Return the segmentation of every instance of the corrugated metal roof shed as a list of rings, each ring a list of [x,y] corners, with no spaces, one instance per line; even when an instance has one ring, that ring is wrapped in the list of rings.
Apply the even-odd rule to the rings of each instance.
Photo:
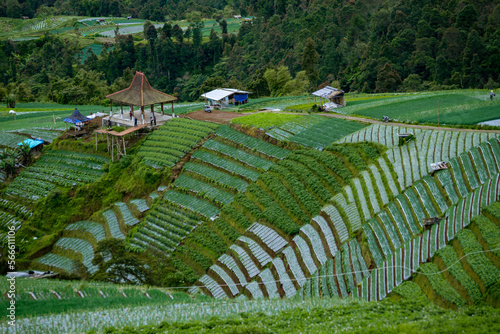
[[[222,88],[220,89],[216,89],[206,93],[202,94],[201,96],[208,99],[216,101],[219,101],[233,94],[246,94],[250,93],[250,92],[238,90],[239,89],[226,88]]]
[[[343,91],[339,90],[339,89],[328,86],[325,87],[312,93],[312,95],[313,95],[327,99],[332,96],[332,93],[336,92],[340,92],[343,93]],[[333,95],[335,95],[340,94],[338,93],[334,94]]]

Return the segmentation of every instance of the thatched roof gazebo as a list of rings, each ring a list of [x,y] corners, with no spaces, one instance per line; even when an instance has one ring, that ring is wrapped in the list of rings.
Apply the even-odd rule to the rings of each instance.
[[[152,88],[146,77],[143,73],[137,71],[131,84],[128,88],[105,96],[111,100],[111,113],[112,111],[113,102],[121,104],[120,105],[121,118],[123,119],[123,105],[128,105],[130,108],[130,113],[133,114],[133,107],[136,106],[140,107],[142,119],[142,124],[146,123],[145,111],[144,107],[150,105],[151,107],[151,117],[154,117],[154,104],[161,104],[161,115],[164,115],[164,103],[172,103],[172,116],[174,116],[173,102],[177,100],[177,98]]]

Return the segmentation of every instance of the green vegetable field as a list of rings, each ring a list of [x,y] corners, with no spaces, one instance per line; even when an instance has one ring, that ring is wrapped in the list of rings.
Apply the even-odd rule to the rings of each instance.
[[[17,231],[19,268],[57,272],[57,279],[18,279],[18,330],[25,332],[61,332],[104,331],[115,333],[149,331],[200,332],[217,331],[283,332],[286,327],[308,332],[340,330],[357,331],[369,322],[375,331],[434,331],[443,318],[450,320],[442,330],[496,331],[500,266],[500,140],[496,130],[444,128],[349,120],[318,114],[254,113],[223,124],[198,120],[194,113],[170,120],[164,125],[125,136],[127,154],[112,162],[105,137],[90,136],[79,139],[61,136],[65,127],[45,127],[43,122],[68,114],[71,110],[49,111],[50,105],[40,105],[41,112],[23,111],[0,119],[2,159],[27,136],[45,138],[47,146],[25,162],[26,166],[5,172],[0,190],[0,239],[6,248],[10,229]],[[393,96],[358,96],[344,112],[373,118],[400,110],[413,117],[425,117],[428,106],[439,100],[444,111],[476,107],[482,103],[474,91]],[[399,133],[410,133],[415,137],[406,144],[399,141]],[[443,162],[444,169],[433,171],[433,162]],[[8,296],[1,295],[0,306],[10,304]],[[371,317],[369,312],[384,313],[385,317]],[[260,104],[277,102],[273,98]],[[425,224],[432,217],[434,225]],[[0,326],[7,332],[5,321]]]

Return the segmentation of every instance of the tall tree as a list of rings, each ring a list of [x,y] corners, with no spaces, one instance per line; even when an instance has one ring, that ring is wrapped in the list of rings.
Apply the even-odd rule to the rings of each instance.
[[[399,73],[393,69],[392,64],[386,63],[379,68],[377,75],[376,88],[376,92],[395,92],[402,83]]]
[[[227,28],[227,23],[225,19],[223,19],[223,20],[219,22],[219,26],[221,27],[222,33],[222,34],[226,34],[228,33]]]
[[[310,83],[315,86],[317,82],[319,77],[319,73],[317,68],[318,62],[320,56],[316,50],[316,43],[310,38],[308,38],[302,55],[302,67],[305,71]]]

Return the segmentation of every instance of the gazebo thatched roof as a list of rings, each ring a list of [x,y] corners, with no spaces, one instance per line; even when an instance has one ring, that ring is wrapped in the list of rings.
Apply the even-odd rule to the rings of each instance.
[[[117,92],[106,96],[109,99],[126,105],[141,106],[170,102],[177,100],[177,98],[157,90],[153,89],[144,74],[140,72],[136,72],[135,76],[129,88]]]

